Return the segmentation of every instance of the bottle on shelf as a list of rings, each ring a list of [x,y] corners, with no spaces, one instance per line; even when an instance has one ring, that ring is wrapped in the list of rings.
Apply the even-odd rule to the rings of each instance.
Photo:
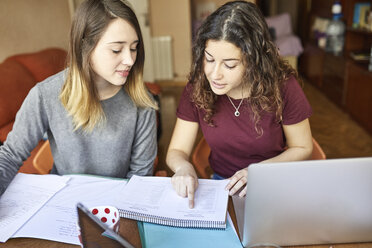
[[[341,19],[342,15],[341,11],[342,9],[341,4],[339,1],[335,1],[335,2],[332,7],[332,10],[333,18],[330,22],[327,28],[326,33],[326,45],[325,50],[332,53],[337,56],[342,54],[344,43],[345,24],[343,23]]]

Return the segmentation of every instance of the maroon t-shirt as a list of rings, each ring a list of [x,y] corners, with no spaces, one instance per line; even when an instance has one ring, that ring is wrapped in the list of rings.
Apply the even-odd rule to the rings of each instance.
[[[205,112],[197,107],[191,100],[190,94],[193,86],[188,82],[183,92],[177,111],[177,117],[187,121],[198,122],[205,138],[211,149],[211,153],[209,159],[210,164],[215,173],[227,178],[231,176],[237,171],[241,169],[246,168],[249,164],[259,162],[276,156],[284,151],[286,144],[282,124],[287,125],[296,124],[310,117],[312,113],[312,109],[296,79],[292,76],[284,85],[281,91],[283,102],[282,122],[278,122],[274,112],[270,113],[264,112],[261,116],[259,124],[263,131],[262,137],[255,131],[254,122],[251,117],[252,112],[250,107],[243,103],[239,108],[240,116],[236,117],[234,114],[235,110],[226,95],[219,96],[216,105],[216,112],[212,118],[215,126],[213,127],[209,126],[203,119]],[[241,100],[231,99],[237,108]]]

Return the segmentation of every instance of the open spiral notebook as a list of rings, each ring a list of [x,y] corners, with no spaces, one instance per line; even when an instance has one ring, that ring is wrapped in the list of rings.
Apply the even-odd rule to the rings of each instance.
[[[199,179],[199,185],[195,195],[195,205],[193,209],[189,209],[188,199],[177,195],[171,184],[171,178],[167,177],[149,177],[133,176],[129,181],[125,188],[116,205],[119,210],[120,216],[131,219],[158,224],[180,227],[201,228],[218,228],[222,229],[226,228],[226,220],[228,197],[228,191],[224,189],[229,180],[219,180]]]

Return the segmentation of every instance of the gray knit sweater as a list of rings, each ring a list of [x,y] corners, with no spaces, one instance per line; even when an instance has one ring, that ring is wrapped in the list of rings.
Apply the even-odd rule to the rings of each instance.
[[[81,130],[73,131],[72,119],[59,100],[59,96],[65,77],[65,72],[63,71],[37,84],[30,91],[17,114],[13,128],[3,146],[0,146],[0,195],[4,192],[9,183],[13,179],[23,162],[29,157],[30,153],[42,138],[44,133],[47,132],[50,143],[54,161],[53,173],[62,174],[80,173],[122,178],[134,175],[152,175],[153,164],[157,151],[155,110],[148,108],[137,108],[123,88],[116,95],[101,102],[107,121],[103,127],[96,127],[90,134]]]

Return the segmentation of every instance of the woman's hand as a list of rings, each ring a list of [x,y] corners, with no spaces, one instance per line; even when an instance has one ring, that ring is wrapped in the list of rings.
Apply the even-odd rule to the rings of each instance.
[[[237,191],[241,190],[240,194],[239,192],[239,197],[244,197],[246,194],[247,189],[245,188],[244,188],[247,182],[247,180],[248,168],[246,168],[236,172],[232,177],[228,178],[231,181],[227,184],[226,189],[227,190],[229,190],[229,194],[230,196],[235,194]]]
[[[172,138],[169,145],[166,160],[167,165],[172,169],[175,173],[171,180],[173,187],[179,196],[188,197],[189,201],[189,207],[192,208],[194,207],[194,193],[198,186],[198,179],[195,171],[193,165],[189,161],[190,156],[192,152],[194,143],[196,138],[199,126],[198,122],[193,122],[187,121],[177,118],[176,124],[173,133]]]
[[[194,169],[193,169],[191,164],[191,167],[185,166],[178,169],[172,177],[171,179],[172,185],[175,190],[177,194],[183,197],[188,197],[189,201],[189,207],[192,208],[194,207],[194,194],[198,186],[198,179]]]

